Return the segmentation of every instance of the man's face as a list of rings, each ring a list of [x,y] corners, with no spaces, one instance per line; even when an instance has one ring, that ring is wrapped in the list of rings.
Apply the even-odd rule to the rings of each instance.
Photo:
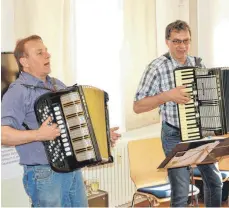
[[[47,49],[41,40],[30,40],[32,41],[28,41],[25,45],[25,50],[26,56],[23,58],[24,60],[22,65],[24,66],[24,70],[29,73],[39,78],[43,78],[47,76],[51,71],[50,66],[50,55],[47,51]]]
[[[183,30],[179,31],[173,30],[170,35],[170,36],[169,40],[166,40],[166,43],[173,58],[183,64],[186,60],[186,57],[189,51],[190,47],[190,43],[191,39],[190,34],[188,30]]]

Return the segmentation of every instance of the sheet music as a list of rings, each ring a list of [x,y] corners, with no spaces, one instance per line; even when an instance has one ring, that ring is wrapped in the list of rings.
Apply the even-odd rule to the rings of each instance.
[[[215,141],[215,142],[202,145],[196,148],[194,148],[184,152],[177,152],[177,154],[170,160],[166,166],[166,168],[170,168],[183,167],[201,163],[216,146],[220,143],[219,141]]]
[[[209,141],[214,140],[212,141],[216,140],[225,139],[229,137],[227,136],[225,136],[221,135],[223,136],[212,136],[201,138],[203,139],[193,140],[183,141],[179,143],[191,143],[196,142]]]

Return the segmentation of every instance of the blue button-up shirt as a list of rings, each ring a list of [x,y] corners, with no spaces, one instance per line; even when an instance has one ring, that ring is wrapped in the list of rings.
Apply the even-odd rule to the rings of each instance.
[[[22,84],[44,87],[48,88],[53,89],[51,78],[47,75],[47,82],[44,83],[43,81],[27,73],[22,72],[17,80],[10,85],[8,90],[3,96],[1,108],[2,108],[1,115],[1,126],[9,126],[16,129],[21,130],[26,130],[22,125],[23,121],[31,129],[38,129],[39,127],[35,114],[34,109],[34,104],[36,99],[44,93],[51,92],[47,89],[35,88],[34,89],[23,86]],[[24,144],[16,146],[16,149],[19,155],[20,159],[20,164],[34,165],[37,164],[48,164],[48,162],[44,148],[42,142],[32,142],[30,143]],[[55,79],[57,88],[57,91],[66,87],[61,81]]]

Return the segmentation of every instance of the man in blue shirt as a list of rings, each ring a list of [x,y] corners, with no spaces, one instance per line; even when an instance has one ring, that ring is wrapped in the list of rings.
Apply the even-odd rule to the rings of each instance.
[[[163,148],[166,155],[168,155],[176,145],[181,141],[179,127],[179,121],[177,108],[177,104],[185,104],[190,100],[189,95],[190,94],[183,92],[184,86],[175,87],[174,77],[173,72],[175,68],[183,66],[193,66],[204,67],[200,58],[191,56],[188,55],[191,39],[191,31],[189,26],[185,21],[178,20],[173,22],[166,27],[165,38],[166,43],[169,49],[169,53],[165,54],[154,60],[148,65],[143,75],[135,97],[134,108],[134,112],[139,113],[146,112],[159,107],[162,118],[162,130],[161,135]],[[203,179],[205,188],[204,187],[205,205],[208,207],[220,207],[221,203],[222,183],[221,175],[216,164],[210,164],[208,165],[202,165],[198,166]],[[177,168],[169,169],[168,172],[169,179],[171,186],[171,207],[186,207],[187,205],[189,191],[190,175],[188,170],[185,166],[184,168]]]
[[[55,172],[50,168],[42,141],[53,140],[60,135],[60,130],[57,124],[48,125],[51,119],[49,117],[39,128],[34,111],[34,102],[41,95],[54,89],[59,90],[67,87],[60,81],[55,78],[55,83],[48,74],[51,72],[50,63],[50,55],[41,38],[37,35],[33,35],[19,41],[16,45],[14,54],[19,67],[20,74],[17,80],[11,84],[8,90],[4,95],[2,101],[2,113],[1,126],[2,145],[15,146],[20,158],[20,163],[24,168],[24,174],[23,181],[25,190],[31,199],[33,206],[50,207],[87,207],[88,205],[82,174],[80,169],[67,173],[59,173]],[[112,145],[121,136],[114,132],[119,128],[111,128]],[[36,88],[28,88],[22,84],[36,86]],[[22,126],[24,122],[31,130],[27,130]]]

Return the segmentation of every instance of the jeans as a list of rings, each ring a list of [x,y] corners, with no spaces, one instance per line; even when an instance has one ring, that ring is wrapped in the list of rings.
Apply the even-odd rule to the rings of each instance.
[[[208,164],[206,165],[199,165],[197,166],[201,173],[204,185],[204,202],[206,207],[221,207],[222,189],[223,184],[222,182],[222,178],[217,166],[214,164]],[[170,181],[171,187],[171,207],[186,207],[187,205],[189,190],[190,177],[190,173],[187,167],[178,168],[168,169],[168,176]],[[162,130],[161,134],[162,140],[162,144],[165,155],[168,155],[171,150],[181,141],[180,136],[180,130],[170,126],[163,122],[162,125]]]
[[[58,173],[53,171],[49,165],[38,165],[30,166],[24,165],[24,171],[23,182],[25,190],[28,195],[32,201],[32,206],[37,207],[88,207],[88,202],[86,194],[86,190],[85,188],[81,170],[76,170],[72,172],[66,173]]]

